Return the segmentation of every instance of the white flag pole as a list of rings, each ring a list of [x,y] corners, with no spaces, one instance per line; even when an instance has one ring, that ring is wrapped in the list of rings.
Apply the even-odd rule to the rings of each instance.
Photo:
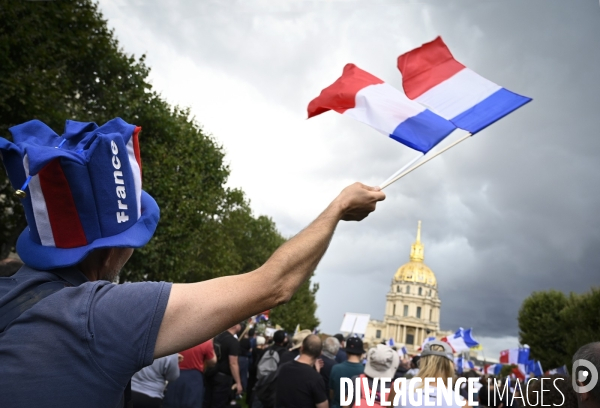
[[[467,134],[444,148],[430,157],[416,165],[405,171],[401,173],[395,177],[381,185],[380,188],[383,189],[413,171],[451,148],[473,135],[471,133],[467,133]]]
[[[418,155],[405,165],[385,180],[381,185],[386,185],[387,182],[392,179],[399,174],[403,172],[423,157],[424,155],[423,153],[419,153],[419,155]]]

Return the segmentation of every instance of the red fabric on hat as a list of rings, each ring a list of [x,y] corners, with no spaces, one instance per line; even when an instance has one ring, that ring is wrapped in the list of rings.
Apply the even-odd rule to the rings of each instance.
[[[56,248],[73,248],[83,246],[88,244],[71,191],[70,187],[60,164],[59,159],[55,159],[48,163],[39,173],[39,180],[46,204],[47,209]]]

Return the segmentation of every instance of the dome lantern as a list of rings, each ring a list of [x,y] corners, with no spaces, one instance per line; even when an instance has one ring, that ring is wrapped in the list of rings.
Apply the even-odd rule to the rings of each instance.
[[[415,242],[411,245],[410,261],[399,268],[394,276],[394,282],[412,282],[436,287],[437,283],[436,277],[433,272],[428,266],[424,264],[424,246],[421,242],[421,220],[418,224],[417,234]]]

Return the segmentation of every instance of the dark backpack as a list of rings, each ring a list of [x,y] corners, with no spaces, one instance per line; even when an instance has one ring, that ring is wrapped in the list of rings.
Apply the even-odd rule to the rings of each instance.
[[[276,381],[281,367],[279,350],[270,347],[262,356],[257,366],[257,381],[254,387],[254,395],[261,403],[266,408],[275,408],[276,390]]]
[[[221,333],[213,339],[213,348],[215,355],[217,359],[217,363],[208,368],[206,366],[203,374],[206,379],[210,379],[215,376],[218,372],[218,362],[222,361],[221,345],[220,341],[221,337]]]

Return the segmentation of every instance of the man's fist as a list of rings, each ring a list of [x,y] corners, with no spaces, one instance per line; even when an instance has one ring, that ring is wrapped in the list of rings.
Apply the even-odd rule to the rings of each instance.
[[[370,187],[358,182],[357,182],[345,188],[334,201],[341,206],[341,219],[347,221],[359,221],[367,217],[370,213],[374,211],[376,207],[376,202],[385,200],[385,194],[381,191],[379,187]]]

